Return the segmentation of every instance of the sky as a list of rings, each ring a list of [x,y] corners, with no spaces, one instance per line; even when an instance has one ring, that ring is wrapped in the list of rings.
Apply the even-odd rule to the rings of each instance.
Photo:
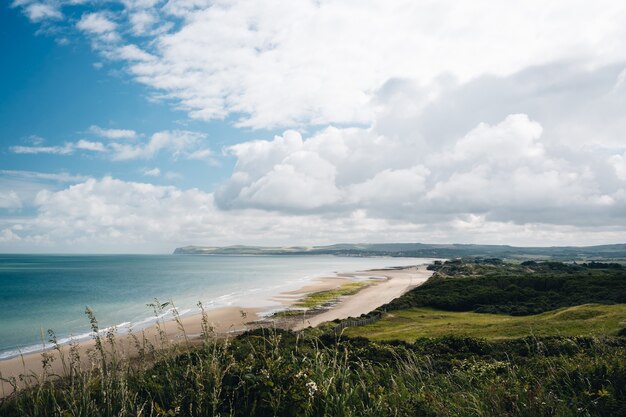
[[[340,0],[14,0],[0,4],[0,252],[65,253],[167,253],[183,245],[319,245],[350,242],[480,243],[537,246],[626,243],[626,3],[615,0],[582,1]]]

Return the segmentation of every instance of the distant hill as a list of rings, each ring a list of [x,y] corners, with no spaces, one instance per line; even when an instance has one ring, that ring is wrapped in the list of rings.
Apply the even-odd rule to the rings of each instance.
[[[517,247],[506,245],[443,244],[403,243],[391,243],[387,244],[339,244],[324,246],[263,247],[259,246],[230,246],[222,247],[200,246],[187,246],[175,249],[174,254],[211,255],[326,255],[351,256],[429,257],[442,258],[471,257],[488,257],[530,259],[579,260],[626,260],[626,244],[620,244],[578,247],[571,246],[559,247]]]

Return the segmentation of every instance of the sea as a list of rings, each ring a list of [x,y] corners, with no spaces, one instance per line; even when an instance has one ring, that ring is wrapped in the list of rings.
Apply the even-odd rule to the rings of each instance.
[[[345,272],[364,271],[377,268],[423,264],[432,261],[424,258],[344,257],[317,255],[313,256],[163,255],[0,255],[0,360],[48,348],[48,329],[53,330],[59,343],[90,338],[90,324],[85,312],[88,306],[95,314],[101,330],[115,326],[117,333],[139,330],[152,324],[159,318],[166,319],[173,314],[172,305],[168,305],[159,317],[148,304],[172,302],[179,315],[183,316],[199,312],[198,301],[208,310],[227,306],[266,307],[268,313],[280,307],[272,298],[282,292],[301,288],[314,278]],[[368,273],[357,274],[365,279]]]

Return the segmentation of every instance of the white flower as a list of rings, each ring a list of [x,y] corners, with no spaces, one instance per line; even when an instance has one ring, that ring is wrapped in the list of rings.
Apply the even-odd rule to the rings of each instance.
[[[313,381],[308,381],[310,382],[306,383],[306,386],[308,390],[310,398],[311,397],[313,397],[318,390],[317,384]]]

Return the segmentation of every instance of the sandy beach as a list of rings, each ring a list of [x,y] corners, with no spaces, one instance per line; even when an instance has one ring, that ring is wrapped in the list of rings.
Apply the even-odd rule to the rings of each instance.
[[[301,289],[282,293],[273,298],[286,308],[311,293],[337,288],[356,279],[369,279],[373,283],[355,294],[343,297],[330,306],[299,316],[276,319],[262,317],[262,312],[267,312],[268,308],[261,307],[249,308],[230,307],[207,311],[205,316],[217,336],[233,335],[260,325],[274,325],[278,327],[298,330],[336,319],[359,316],[385,304],[426,281],[433,274],[423,265],[404,268],[395,268],[340,274],[330,277],[319,277]],[[4,378],[15,378],[19,381],[21,375],[39,376],[43,373],[42,352],[36,352],[17,357],[0,361],[0,376]],[[202,316],[197,314],[182,317],[181,322],[184,332],[180,330],[181,325],[173,321],[162,322],[162,329],[169,343],[175,343],[198,340],[202,333]],[[130,335],[121,335],[116,337],[116,351],[124,357],[132,357],[137,354],[136,338]],[[77,348],[84,368],[90,366],[96,342],[90,340],[78,343]],[[135,334],[139,340],[145,340],[156,346],[161,346],[160,333],[157,327],[153,326]],[[51,364],[51,371],[56,374],[63,374],[64,369],[57,350],[48,350],[47,355],[54,359]],[[0,398],[9,395],[14,390],[7,381],[0,381]],[[59,348],[67,357],[70,350],[70,345],[64,345]]]

